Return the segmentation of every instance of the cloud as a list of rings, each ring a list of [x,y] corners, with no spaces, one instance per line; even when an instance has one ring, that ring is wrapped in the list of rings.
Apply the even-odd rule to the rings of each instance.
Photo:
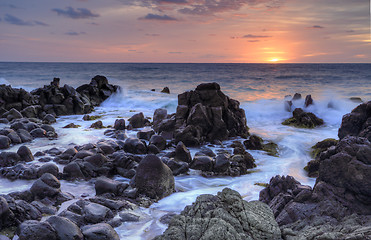
[[[49,25],[40,21],[26,21],[12,15],[8,14],[6,14],[4,20],[6,22],[10,24],[21,26],[37,26],[35,25],[44,26],[49,26]]]
[[[51,10],[55,12],[59,15],[74,19],[80,19],[95,18],[101,16],[98,14],[92,13],[89,9],[83,8],[77,8],[75,11],[75,9],[71,7],[67,7],[64,11],[64,9],[55,8]]]
[[[87,33],[85,32],[80,32],[68,31],[70,32],[66,32],[65,35],[73,36],[84,35]]]
[[[312,29],[322,29],[325,27],[318,25],[314,25],[310,27],[307,28]]]
[[[269,38],[273,36],[262,35],[258,35],[248,34],[241,37],[244,38],[254,38],[252,39],[259,38]]]
[[[272,8],[278,8],[283,4],[285,0],[120,0],[123,4],[131,6],[139,6],[157,10],[164,11],[163,5],[172,5],[164,10],[170,10],[169,9],[178,11],[179,13],[193,15],[212,15],[216,13],[220,13],[228,11],[233,11],[238,10],[246,5],[250,6],[254,6],[261,5],[261,6],[269,9]]]
[[[170,54],[183,54],[183,52],[167,52]]]
[[[171,17],[167,15],[163,15],[153,14],[150,13],[145,16],[141,18],[138,19],[143,20],[152,20],[169,21],[177,21],[177,19],[173,17]]]

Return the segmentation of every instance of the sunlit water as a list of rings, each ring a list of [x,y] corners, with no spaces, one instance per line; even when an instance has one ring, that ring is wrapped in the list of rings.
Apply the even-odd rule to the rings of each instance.
[[[52,77],[61,77],[61,84],[70,84],[76,86],[86,83],[96,74],[101,74],[109,77],[110,82],[121,85],[122,92],[111,97],[95,110],[94,115],[101,115],[104,126],[112,125],[117,117],[127,119],[137,112],[143,112],[145,116],[152,117],[155,108],[167,108],[169,113],[175,112],[177,104],[177,94],[193,88],[201,82],[217,81],[225,93],[241,102],[241,107],[245,109],[250,132],[277,143],[279,147],[279,157],[268,156],[263,151],[249,151],[256,160],[257,168],[246,176],[207,178],[201,177],[197,171],[191,171],[189,175],[175,176],[176,192],[154,204],[149,209],[139,208],[133,211],[141,217],[138,223],[124,223],[116,229],[122,239],[151,239],[167,228],[157,220],[168,212],[178,213],[195,200],[198,195],[207,193],[214,194],[226,187],[237,190],[247,200],[256,200],[262,188],[254,183],[268,183],[271,177],[278,175],[291,175],[304,184],[313,186],[315,179],[307,177],[303,168],[310,159],[309,152],[312,145],[326,138],[337,138],[337,132],[343,115],[351,111],[358,104],[350,101],[348,97],[359,96],[365,101],[370,100],[371,92],[371,64],[329,65],[314,65],[298,64],[293,65],[227,64],[122,64],[39,64],[0,63],[0,84],[5,83],[23,87],[29,90],[49,83]],[[94,143],[105,137],[102,130],[89,129],[92,121],[82,121],[82,115],[60,117],[54,126],[59,136],[57,140],[38,139],[26,144],[33,153],[55,147],[66,149],[77,144]],[[307,109],[325,120],[326,125],[312,130],[294,128],[281,125],[282,121],[292,115],[284,110],[283,96],[296,93],[312,94],[315,104]],[[95,195],[93,181],[62,181],[62,190],[72,193],[78,198],[82,196],[91,197]],[[0,193],[6,193],[28,189],[34,181],[11,181],[0,178]],[[62,127],[72,122],[82,126],[77,129],[63,129]],[[159,93],[163,86],[170,86],[171,95]],[[127,131],[127,135],[136,137],[136,131]],[[303,100],[295,102],[296,107],[302,107]],[[16,151],[21,145],[17,145],[6,151]],[[116,176],[116,180],[128,182],[128,179]],[[330,101],[335,108],[327,108]],[[191,149],[193,155],[198,149]],[[158,91],[152,92],[152,87]],[[227,141],[223,146],[229,146]],[[221,148],[216,146],[213,150]],[[59,166],[61,171],[64,166]]]

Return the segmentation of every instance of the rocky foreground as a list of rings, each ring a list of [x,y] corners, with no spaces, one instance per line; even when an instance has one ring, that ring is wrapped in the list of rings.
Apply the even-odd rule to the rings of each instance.
[[[165,109],[156,109],[151,123],[141,112],[134,115],[126,123],[124,119],[118,119],[105,132],[107,138],[97,142],[63,149],[58,146],[33,155],[27,146],[21,146],[17,152],[0,152],[0,176],[11,180],[26,179],[35,181],[29,190],[0,195],[0,240],[15,236],[22,240],[47,239],[120,239],[114,228],[125,222],[138,221],[139,217],[132,211],[140,206],[148,207],[154,202],[175,192],[174,176],[188,173],[192,168],[205,177],[218,176],[239,176],[248,173],[250,169],[255,167],[254,159],[247,150],[262,150],[273,156],[278,156],[277,146],[254,135],[249,135],[245,114],[238,101],[231,99],[222,92],[218,83],[200,84],[195,90],[179,94],[177,112],[169,115]],[[371,102],[361,105],[344,117],[339,133],[339,141],[325,147],[318,153],[318,179],[313,189],[302,185],[291,177],[274,176],[268,185],[260,194],[260,201],[245,202],[238,193],[230,189],[225,189],[216,196],[202,195],[179,215],[167,216],[168,229],[157,239],[371,239],[371,151],[370,136]],[[0,130],[0,146],[8,147],[33,140],[38,137],[54,139],[58,137],[57,131],[50,125],[58,120],[58,115],[90,113],[91,109],[119,90],[117,86],[110,85],[104,76],[95,76],[91,82],[76,89],[69,86],[59,87],[59,79],[54,79],[51,85],[29,92],[2,85],[0,91],[2,117],[0,121],[7,126]],[[96,193],[93,197],[77,196],[61,191],[61,180],[71,181],[80,180],[93,180]],[[214,152],[204,144],[223,145],[222,141],[232,137],[241,137],[228,146],[233,151]],[[127,138],[125,131],[137,129],[137,138]],[[130,179],[130,183],[123,183],[112,179],[117,175]],[[202,146],[192,159],[189,146]],[[90,128],[104,128],[102,121],[95,121]],[[85,115],[84,120],[92,120],[97,117]],[[314,104],[308,96],[305,104]],[[63,172],[59,171],[57,164],[63,165]],[[65,127],[79,127],[72,123]]]

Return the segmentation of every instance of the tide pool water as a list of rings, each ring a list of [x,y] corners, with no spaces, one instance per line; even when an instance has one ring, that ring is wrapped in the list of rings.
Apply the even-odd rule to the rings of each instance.
[[[271,177],[278,175],[292,175],[303,184],[314,185],[316,179],[307,177],[303,168],[311,158],[309,154],[311,146],[326,138],[337,138],[337,132],[343,115],[349,112],[360,103],[349,101],[349,97],[360,97],[365,101],[371,100],[371,64],[99,64],[77,63],[0,63],[0,84],[9,84],[30,90],[48,84],[55,77],[61,77],[61,84],[69,84],[75,87],[89,82],[91,78],[98,74],[107,76],[110,82],[121,86],[122,91],[112,96],[90,115],[100,115],[104,126],[112,125],[117,118],[129,119],[134,113],[143,112],[146,117],[153,117],[154,110],[158,108],[166,108],[169,114],[175,112],[177,105],[177,95],[184,91],[193,89],[202,82],[218,82],[223,92],[240,102],[245,112],[250,132],[278,144],[280,157],[272,157],[261,151],[249,151],[256,160],[257,167],[249,174],[238,177],[224,177],[204,178],[196,171],[190,171],[190,175],[175,176],[176,192],[147,208],[139,208],[134,211],[142,217],[138,223],[124,223],[116,229],[122,239],[151,239],[165,230],[167,226],[159,222],[159,218],[168,213],[178,213],[191,203],[201,194],[214,194],[226,187],[236,190],[247,200],[257,200],[262,188],[255,183],[268,183]],[[91,121],[83,121],[81,115],[59,117],[54,125],[59,136],[56,140],[39,139],[26,144],[33,153],[55,147],[64,149],[77,144],[94,143],[107,137],[103,134],[105,130],[90,129]],[[284,109],[284,96],[295,93],[312,94],[315,103],[307,109],[326,121],[325,125],[315,129],[300,129],[281,125],[282,121],[292,115]],[[73,193],[76,197],[86,196],[91,197],[95,195],[93,181],[80,181],[72,182],[62,181],[62,190]],[[28,189],[34,181],[11,181],[0,178],[0,193],[8,193],[13,191]],[[71,122],[82,126],[77,129],[67,129],[61,128]],[[164,94],[159,92],[165,85],[170,88],[171,94]],[[295,107],[303,107],[304,100],[294,102]],[[127,131],[128,136],[136,136],[136,130]],[[128,178],[116,177],[118,181],[129,182]],[[17,145],[6,151],[16,151],[21,145]],[[223,143],[227,147],[232,141],[241,139],[232,139]],[[213,146],[213,150],[218,150],[222,146]],[[192,155],[196,152],[197,148],[191,148]],[[157,89],[154,93],[151,89]]]

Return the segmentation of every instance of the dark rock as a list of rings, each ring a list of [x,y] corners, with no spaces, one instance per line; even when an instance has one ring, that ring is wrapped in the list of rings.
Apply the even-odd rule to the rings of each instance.
[[[40,211],[40,213],[49,215],[53,215],[57,213],[57,208],[53,206],[44,204],[40,201],[32,201],[31,204],[33,206],[38,210]]]
[[[20,157],[17,153],[13,152],[0,152],[0,167],[6,167],[13,166],[18,163],[21,159]]]
[[[76,158],[81,159],[85,159],[83,158],[87,157],[95,155],[96,154],[92,151],[88,150],[82,150],[78,152],[73,156]]]
[[[165,93],[170,94],[170,89],[168,87],[164,87],[162,91],[161,89],[161,93]]]
[[[60,183],[58,179],[53,175],[49,173],[45,173],[37,180],[36,180],[30,189],[31,193],[35,196],[40,197],[38,198],[42,199],[46,197],[53,197],[60,193]]]
[[[84,237],[79,227],[74,223],[70,220],[66,218],[57,216],[52,216],[46,220],[55,230],[57,234],[59,240],[82,240]]]
[[[127,153],[140,154],[145,154],[147,151],[145,144],[143,142],[136,138],[127,138],[124,143],[124,151],[129,152]]]
[[[256,239],[281,239],[281,232],[274,218],[272,212],[266,204],[257,201],[247,202],[243,200],[239,193],[230,189],[226,188],[216,196],[207,194],[197,197],[196,202],[184,209],[180,215],[174,216],[170,222],[168,229],[162,235],[155,238],[156,240],[165,239]]]
[[[125,130],[126,126],[125,128],[125,120],[123,119],[116,119],[114,125],[114,129],[117,130]]]
[[[32,141],[32,137],[30,133],[27,131],[23,129],[19,129],[17,132],[18,136],[22,139],[21,140],[23,143]]]
[[[150,129],[144,129],[138,132],[137,133],[137,138],[147,140],[149,141],[152,136],[153,135],[155,134],[154,130]]]
[[[300,100],[302,97],[300,93],[295,93],[292,99],[293,100]]]
[[[47,136],[47,131],[43,130],[45,129],[40,128],[36,128],[34,129],[30,132],[30,133],[32,137],[37,138],[42,138]]]
[[[211,157],[212,158],[216,156],[216,154],[209,148],[203,147],[200,149],[201,150],[197,152],[196,155],[201,155],[202,157],[202,155]]]
[[[57,240],[57,235],[53,227],[47,222],[40,222],[33,220],[29,220],[24,222],[18,227],[17,232],[20,240]]]
[[[149,154],[143,159],[142,159],[137,168],[135,179],[135,185],[139,193],[142,193],[153,199],[160,199],[169,195],[174,192],[174,178],[171,170],[155,155]]]
[[[2,115],[4,116],[10,121],[14,120],[15,119],[19,119],[23,118],[22,114],[17,110],[13,108],[11,109],[7,112]]]
[[[12,144],[18,144],[22,143],[22,141],[18,134],[14,131],[10,133],[6,136],[10,139]]]
[[[144,116],[142,112],[139,113],[135,114],[129,119],[129,121],[130,125],[134,128],[141,128],[145,126],[145,125],[148,121],[148,120],[144,118]]]
[[[153,144],[149,144],[147,148],[147,151],[150,155],[150,153],[155,154],[161,153],[160,152],[160,151],[157,146]]]
[[[312,95],[307,95],[305,99],[305,101],[304,106],[307,107],[311,105],[313,105],[313,100],[311,96]]]
[[[134,214],[129,212],[120,212],[119,215],[121,219],[122,222],[138,222],[140,218],[140,216]]]
[[[316,127],[324,124],[323,120],[315,116],[313,113],[309,112],[305,112],[300,108],[296,108],[293,112],[293,117],[288,119],[281,123],[284,125],[288,125],[300,128],[314,128]]]
[[[118,195],[124,191],[128,186],[128,184],[119,182],[105,177],[100,177],[96,179],[95,186],[96,194],[99,195],[106,193],[112,193],[116,195]]]
[[[46,124],[51,124],[56,122],[56,118],[51,114],[48,114],[43,118],[43,122]]]
[[[193,91],[183,93],[178,96],[178,105],[177,112],[175,116],[176,120],[175,130],[175,138],[176,142],[182,141],[186,146],[198,145],[205,141],[225,140],[229,137],[240,136],[245,138],[249,135],[244,110],[239,107],[239,102],[228,97],[220,91],[220,86],[216,83],[212,83],[208,84],[201,84]]]
[[[251,135],[247,141],[246,139],[243,143],[246,148],[246,149],[253,150],[261,150],[262,148],[262,142],[263,142],[262,138],[259,137],[255,135]]]
[[[102,167],[103,164],[107,162],[108,162],[108,160],[104,155],[100,154],[94,154],[96,155],[86,157],[86,158],[83,159],[87,162],[88,162],[97,167]]]
[[[190,165],[190,168],[193,169],[204,171],[211,171],[213,167],[213,160],[211,157],[207,156],[195,156],[193,160]]]
[[[17,153],[20,157],[22,161],[29,162],[33,161],[34,159],[34,158],[31,151],[30,150],[27,146],[22,146],[18,149]]]
[[[74,148],[69,148],[63,152],[60,156],[60,158],[65,159],[71,159],[79,152],[75,149],[77,148],[72,147]]]
[[[292,105],[293,105],[292,101],[285,101],[284,103],[284,107],[286,111],[291,112],[292,110]]]
[[[45,173],[49,173],[55,176],[56,177],[58,177],[59,171],[58,167],[54,164],[52,163],[48,163],[43,165],[37,170],[37,176],[40,177]]]
[[[69,123],[71,124],[68,124],[62,128],[79,128],[80,126],[81,125],[76,125],[73,123]]]
[[[343,116],[342,121],[341,127],[339,128],[338,135],[340,139],[341,139],[348,135],[355,136],[364,137],[371,141],[371,101],[369,101],[369,102],[361,104],[354,109],[353,108],[352,112]]]
[[[190,152],[184,144],[180,141],[177,145],[175,150],[175,154],[174,158],[175,160],[184,162],[189,163],[193,160],[192,159]]]
[[[120,239],[118,235],[114,229],[108,224],[104,223],[99,223],[97,224],[85,226],[81,229],[85,240],[118,240]]]
[[[63,174],[67,176],[65,177],[68,179],[84,179],[85,177],[81,170],[80,166],[76,162],[72,162],[68,164],[63,168]]]
[[[160,123],[165,119],[167,118],[167,110],[163,108],[159,108],[161,109],[156,109],[153,116],[153,129],[157,132],[158,132]]]
[[[166,164],[172,171],[174,176],[187,173],[189,169],[188,163],[184,162],[179,162],[171,159],[167,161]]]
[[[170,222],[175,215],[176,217],[176,214],[174,213],[168,213],[161,217],[159,221],[164,224],[169,225]]]
[[[102,205],[94,203],[87,203],[83,208],[83,215],[86,221],[93,224],[102,222],[108,219],[109,219],[113,218],[113,214],[111,210],[108,208]]]
[[[11,141],[7,136],[0,135],[0,149],[6,149],[10,147]]]
[[[91,124],[90,128],[99,129],[105,128],[104,127],[102,121],[98,120],[100,121],[95,122],[92,124]]]
[[[212,169],[216,172],[223,172],[227,171],[227,170],[230,166],[230,162],[228,156],[225,154],[220,154],[216,157],[215,162],[214,169]]]
[[[160,151],[165,149],[166,147],[167,142],[166,141],[162,136],[157,135],[153,135],[150,139],[149,143],[155,145]]]

